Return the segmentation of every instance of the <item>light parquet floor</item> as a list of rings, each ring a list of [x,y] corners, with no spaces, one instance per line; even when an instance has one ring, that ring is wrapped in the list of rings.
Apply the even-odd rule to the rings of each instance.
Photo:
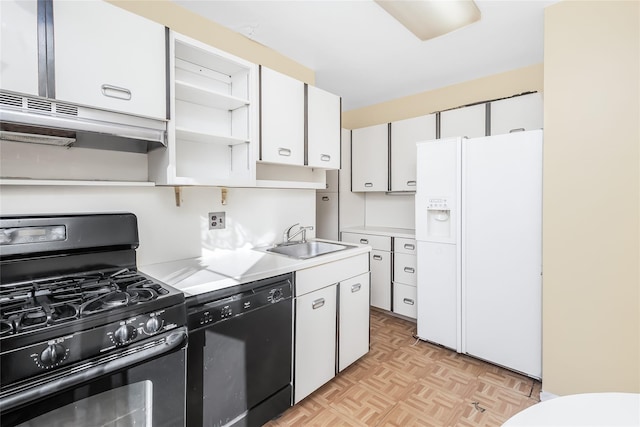
[[[464,427],[487,426],[499,426],[514,414],[538,402],[541,388],[540,382],[479,360],[412,338],[416,330],[416,324],[373,309],[371,315],[371,345],[370,352],[301,402],[288,410],[279,418],[268,423],[267,427],[338,426],[459,426]]]

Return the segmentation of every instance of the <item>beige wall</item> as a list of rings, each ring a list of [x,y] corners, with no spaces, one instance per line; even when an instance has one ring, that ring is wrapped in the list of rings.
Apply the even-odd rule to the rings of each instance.
[[[218,24],[197,15],[168,0],[106,0],[111,3],[144,17],[162,24],[181,34],[191,37],[232,54],[257,64],[263,65],[289,75],[297,79],[310,84],[315,84],[315,72],[283,55],[238,33],[232,31]]]
[[[343,112],[343,128],[352,129],[424,115],[477,102],[511,96],[525,92],[543,91],[543,64],[538,64],[530,66],[430,91],[424,92],[375,105],[354,110]]]
[[[545,125],[543,238],[543,390],[559,395],[605,391],[640,392],[640,295],[639,291],[640,145],[640,65],[640,2],[567,1],[546,8],[544,49]]]

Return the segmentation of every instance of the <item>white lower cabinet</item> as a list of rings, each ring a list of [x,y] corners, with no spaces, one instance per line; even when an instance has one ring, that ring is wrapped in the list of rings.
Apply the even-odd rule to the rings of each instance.
[[[390,286],[391,282],[391,253],[386,251],[376,250],[372,250],[371,255],[371,304],[372,306],[386,310],[391,310],[391,290]]]
[[[416,242],[414,239],[400,238],[394,238],[393,282],[393,312],[408,317],[415,319],[417,318],[417,259]]]
[[[295,367],[295,395],[294,402],[297,403],[312,392],[330,380],[335,376],[336,322],[336,284],[327,287],[296,298]]]
[[[341,370],[369,351],[369,256],[365,253],[332,262],[297,271],[295,278],[294,386],[294,403],[297,403],[330,380]]]
[[[339,311],[338,317],[339,321],[338,352],[338,372],[340,372],[364,355],[369,351],[369,300],[370,296],[369,277],[369,272],[341,282],[339,283]]]
[[[347,242],[369,245],[373,248],[370,254],[371,282],[371,306],[391,311],[391,275],[392,271],[391,254],[391,237],[387,236],[374,235],[348,232],[341,233],[341,240]]]

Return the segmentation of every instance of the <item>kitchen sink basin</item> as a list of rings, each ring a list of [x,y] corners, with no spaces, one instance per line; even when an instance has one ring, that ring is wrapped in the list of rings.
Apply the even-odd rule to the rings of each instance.
[[[314,241],[310,241],[306,242],[286,243],[265,249],[266,251],[283,255],[299,259],[306,259],[343,250],[354,247],[351,246],[326,242]]]

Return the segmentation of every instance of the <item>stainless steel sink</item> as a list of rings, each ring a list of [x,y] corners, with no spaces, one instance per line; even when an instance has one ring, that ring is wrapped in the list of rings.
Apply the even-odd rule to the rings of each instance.
[[[265,249],[265,251],[280,254],[299,259],[306,259],[343,250],[354,247],[353,246],[317,241],[304,242],[290,243],[279,245]]]

